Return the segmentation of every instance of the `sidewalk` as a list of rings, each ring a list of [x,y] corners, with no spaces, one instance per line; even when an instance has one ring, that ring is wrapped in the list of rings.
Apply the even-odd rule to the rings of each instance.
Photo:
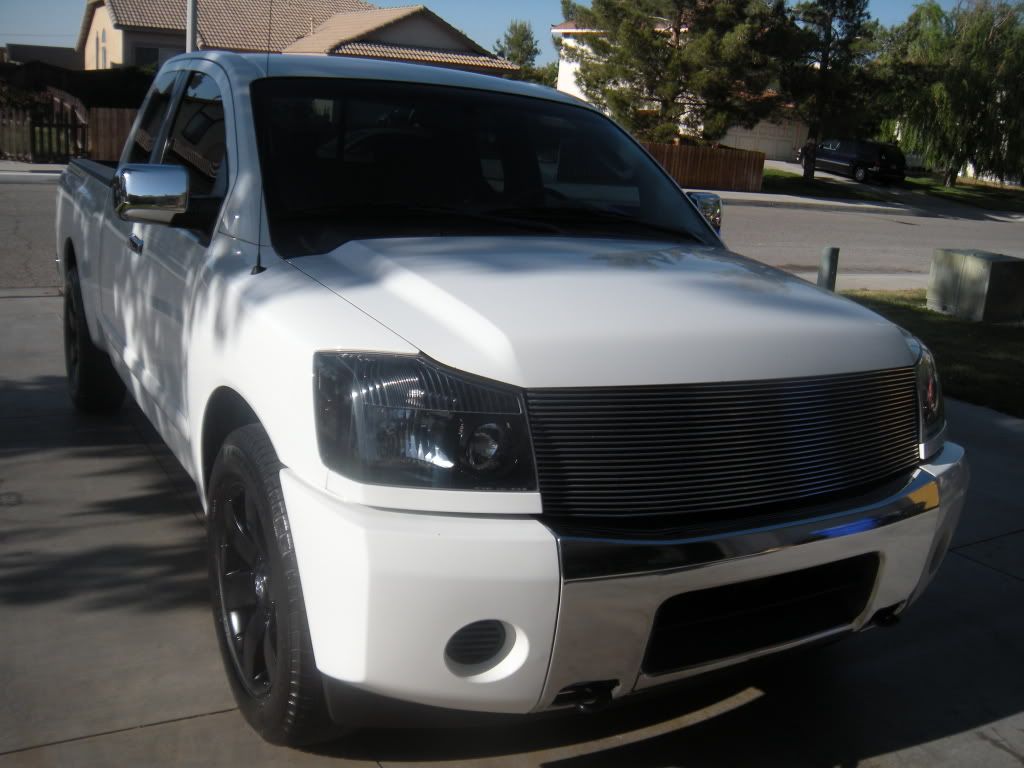
[[[915,217],[932,217],[995,221],[1011,223],[1024,222],[1024,213],[1005,211],[993,211],[960,204],[913,190],[891,188],[883,191],[891,197],[890,201],[861,201],[767,193],[751,193],[725,190],[716,192],[726,205],[818,210],[825,212],[844,212],[895,215]]]
[[[59,174],[66,168],[66,164],[53,164],[31,163],[19,161],[7,160],[0,160],[0,173],[8,173]]]
[[[836,290],[839,292],[853,290],[897,291],[923,289],[927,288],[929,279],[929,273],[906,272],[892,273],[872,273],[844,272],[840,271],[837,277]],[[787,270],[797,277],[813,284],[817,283],[817,272],[809,270],[805,271]]]
[[[52,184],[56,182],[66,166],[62,164],[38,164],[7,160],[0,160],[0,183],[35,184]]]
[[[866,213],[895,214],[913,216],[925,215],[915,208],[899,203],[890,203],[844,200],[825,198],[815,198],[792,195],[765,193],[754,193],[731,191],[715,191],[726,204],[760,207],[771,207],[813,209],[825,211],[832,211]]]

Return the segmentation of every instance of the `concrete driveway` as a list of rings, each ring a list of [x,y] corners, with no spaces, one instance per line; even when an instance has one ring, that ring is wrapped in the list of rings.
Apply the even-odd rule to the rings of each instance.
[[[967,447],[975,476],[968,505],[951,554],[930,591],[897,628],[870,632],[829,648],[704,679],[637,705],[600,714],[482,729],[364,732],[315,751],[282,750],[265,745],[246,726],[234,707],[224,678],[206,603],[203,533],[195,491],[136,408],[127,406],[115,419],[87,419],[72,412],[65,395],[60,340],[60,299],[49,285],[7,287],[0,272],[0,601],[0,680],[0,766],[227,765],[351,765],[628,766],[642,768],[677,766],[1020,766],[1024,759],[1024,506],[1017,484],[1024,452],[1024,423],[978,407],[949,403],[953,436]]]

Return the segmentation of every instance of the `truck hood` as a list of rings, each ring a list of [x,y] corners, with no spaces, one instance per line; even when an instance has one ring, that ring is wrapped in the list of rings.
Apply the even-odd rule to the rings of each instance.
[[[434,359],[457,369],[523,387],[606,386],[732,381],[834,374],[912,365],[913,358],[899,329],[874,313],[776,269],[718,248],[639,241],[537,237],[428,237],[353,241],[330,253],[293,259],[294,265]]]

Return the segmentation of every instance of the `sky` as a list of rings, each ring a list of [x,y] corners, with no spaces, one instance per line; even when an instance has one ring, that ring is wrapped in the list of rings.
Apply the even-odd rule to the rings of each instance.
[[[559,0],[518,0],[514,3],[491,0],[418,0],[483,46],[490,50],[513,18],[529,20],[541,46],[540,64],[555,60],[555,54],[548,32],[550,26],[562,21]],[[44,45],[73,46],[76,40],[86,0],[0,0],[0,46],[10,42]],[[874,17],[888,26],[903,21],[913,9],[917,0],[871,0],[869,8]],[[369,0],[380,6],[410,5],[414,0]],[[946,9],[953,5],[954,0],[939,0]],[[167,0],[150,0],[161,3]]]

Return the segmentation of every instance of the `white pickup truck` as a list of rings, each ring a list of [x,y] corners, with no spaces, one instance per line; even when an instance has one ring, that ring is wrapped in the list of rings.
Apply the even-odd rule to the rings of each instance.
[[[207,513],[212,607],[226,669],[242,712],[261,735],[275,743],[307,743],[387,709],[528,714],[563,708],[593,709],[634,693],[748,659],[893,622],[921,593],[940,566],[961,511],[968,475],[961,447],[944,440],[945,418],[934,361],[918,340],[859,305],[727,250],[699,208],[627,134],[596,110],[550,89],[437,68],[355,59],[204,52],[172,58],[156,76],[117,167],[73,161],[60,181],[55,244],[65,280],[66,361],[71,398],[81,410],[115,410],[128,389],[195,482]]]

